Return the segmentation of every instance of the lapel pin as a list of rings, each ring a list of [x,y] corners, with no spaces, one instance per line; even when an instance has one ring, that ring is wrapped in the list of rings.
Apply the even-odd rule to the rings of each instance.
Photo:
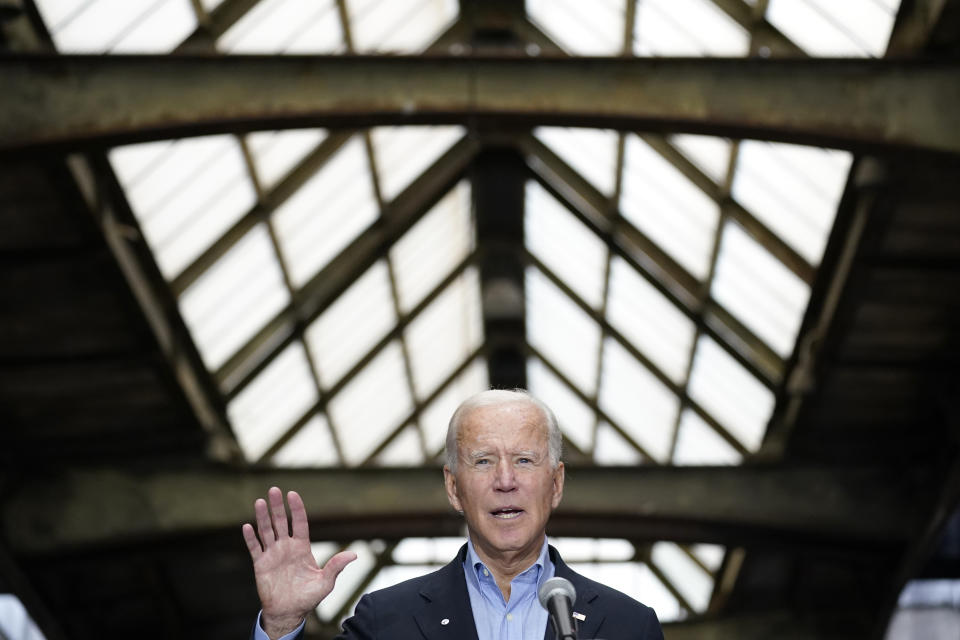
[[[440,622],[441,625],[448,625],[450,621],[448,618],[443,618]]]
[[[586,617],[584,614],[577,612],[572,612],[572,617],[582,622],[585,621]]]

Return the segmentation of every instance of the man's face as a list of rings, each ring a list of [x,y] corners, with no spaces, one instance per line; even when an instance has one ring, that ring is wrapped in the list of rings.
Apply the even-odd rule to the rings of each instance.
[[[518,402],[478,408],[467,414],[461,424],[458,436],[458,462],[456,474],[444,468],[448,499],[453,507],[464,512],[471,539],[479,552],[489,558],[504,557],[519,557],[539,553],[547,521],[551,512],[561,501],[564,477],[563,463],[553,469],[549,457],[547,427],[540,411],[529,403]]]

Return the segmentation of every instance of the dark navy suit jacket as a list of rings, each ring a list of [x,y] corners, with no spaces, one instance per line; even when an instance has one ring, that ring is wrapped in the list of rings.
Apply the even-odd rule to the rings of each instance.
[[[465,544],[453,561],[437,571],[363,596],[357,606],[354,616],[346,620],[338,640],[478,640],[463,569],[466,548]],[[615,590],[575,573],[565,564],[556,550],[551,546],[548,551],[555,566],[555,575],[571,580],[577,595],[573,610],[586,617],[579,625],[578,637],[583,640],[602,638],[606,640],[663,640],[663,634],[655,612],[650,608]],[[545,640],[554,640],[554,631],[548,621]]]

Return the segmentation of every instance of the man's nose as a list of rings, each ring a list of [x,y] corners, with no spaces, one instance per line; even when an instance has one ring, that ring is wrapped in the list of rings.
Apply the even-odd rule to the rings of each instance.
[[[502,459],[497,463],[495,489],[499,491],[511,491],[516,489],[516,478],[514,466],[511,461]]]

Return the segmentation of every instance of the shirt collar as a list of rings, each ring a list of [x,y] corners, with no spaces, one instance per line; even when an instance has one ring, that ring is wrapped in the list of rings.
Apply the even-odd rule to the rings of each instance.
[[[535,562],[520,574],[526,573],[536,566],[538,589],[548,579],[553,577],[555,569],[549,555],[548,542],[545,535],[539,555]],[[471,582],[473,586],[479,588],[480,579],[483,569],[487,568],[477,554],[471,540],[467,539],[467,551],[464,563],[464,569],[467,580]]]

